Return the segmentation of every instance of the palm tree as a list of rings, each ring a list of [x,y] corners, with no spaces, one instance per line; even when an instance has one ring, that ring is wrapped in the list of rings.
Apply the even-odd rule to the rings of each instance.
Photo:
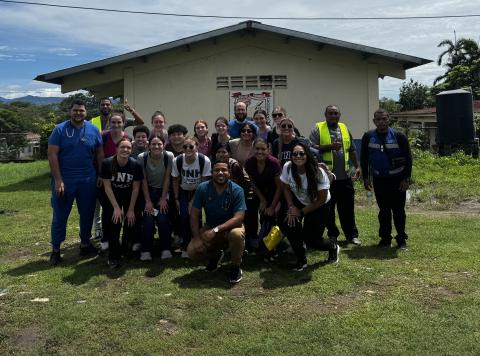
[[[447,57],[447,61],[443,64],[447,68],[446,73],[437,77],[434,81],[434,85],[447,78],[449,72],[457,65],[464,65],[471,66],[474,61],[480,58],[480,46],[476,41],[466,38],[462,38],[453,42],[452,40],[446,39],[440,42],[437,47],[448,47],[438,56],[437,64],[440,66],[444,60],[444,57]]]

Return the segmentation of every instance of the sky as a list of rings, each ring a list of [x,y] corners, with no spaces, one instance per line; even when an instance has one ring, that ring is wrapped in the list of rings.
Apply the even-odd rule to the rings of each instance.
[[[38,75],[141,49],[235,24],[246,20],[177,17],[104,12],[7,3],[0,1],[0,97],[13,98],[27,95],[48,96],[61,96],[60,87],[32,80]],[[152,12],[253,17],[370,17],[463,15],[480,14],[480,0],[439,0],[435,1],[415,0],[392,1],[384,0],[339,0],[335,2],[320,0],[303,0],[287,1],[273,0],[232,2],[228,1],[154,0],[95,1],[89,0],[42,0],[38,2],[63,5]],[[430,59],[436,61],[443,48],[436,47],[443,39],[468,38],[480,41],[480,17],[469,18],[347,21],[338,20],[332,21],[258,20],[262,23]],[[407,80],[412,79],[431,86],[435,78],[444,72],[444,68],[432,63],[407,71]],[[380,96],[397,99],[402,80],[387,77],[380,82]]]

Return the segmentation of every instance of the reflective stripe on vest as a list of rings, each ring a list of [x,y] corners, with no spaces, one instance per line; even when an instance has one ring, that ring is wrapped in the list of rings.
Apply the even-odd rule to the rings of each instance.
[[[350,135],[347,128],[345,124],[341,123],[338,123],[340,130],[342,138],[343,152],[345,164],[345,172],[348,172],[349,166],[348,167],[349,156],[348,152],[351,146]],[[319,131],[320,145],[329,145],[332,143],[330,134],[326,120],[316,124]],[[322,154],[324,163],[327,165],[329,169],[333,169],[333,158],[332,151],[330,150],[328,151],[323,151]]]
[[[93,118],[89,121],[100,131],[101,134],[102,132],[101,117],[99,116]]]
[[[374,176],[386,177],[396,175],[400,173],[405,169],[405,165],[394,167],[392,164],[392,160],[403,157],[394,132],[390,127],[384,141],[381,140],[375,130],[370,137],[368,146],[369,152],[369,163],[372,169]]]

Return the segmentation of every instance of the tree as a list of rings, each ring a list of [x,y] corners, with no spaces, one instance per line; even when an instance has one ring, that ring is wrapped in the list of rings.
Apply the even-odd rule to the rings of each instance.
[[[420,109],[429,106],[430,102],[430,91],[429,87],[411,79],[409,82],[404,82],[400,88],[399,101],[398,103],[401,105],[401,110],[406,111]]]
[[[463,88],[472,91],[474,98],[480,98],[480,45],[474,40],[466,38],[462,38],[457,41],[445,40],[439,43],[438,47],[447,46],[447,49],[440,54],[437,63],[444,66],[447,70],[444,74],[437,77],[434,82],[434,94],[446,90],[460,89]]]
[[[402,106],[397,102],[395,100],[388,98],[384,97],[380,99],[379,104],[380,108],[387,110],[390,113],[395,113],[401,111]]]
[[[75,100],[79,99],[85,101],[86,105],[87,113],[87,118],[91,118],[99,115],[99,103],[93,95],[89,94],[77,93],[66,98],[60,103],[56,114],[63,120],[68,119],[69,115],[71,103]]]

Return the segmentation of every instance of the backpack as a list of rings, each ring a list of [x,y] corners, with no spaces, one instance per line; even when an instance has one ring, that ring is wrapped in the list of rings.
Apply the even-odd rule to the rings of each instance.
[[[165,150],[162,151],[163,157],[163,161],[165,169],[168,167],[168,162],[169,158],[168,155]],[[147,155],[146,153],[143,160],[143,166],[146,172],[147,163],[147,160],[150,154],[148,151]]]
[[[202,176],[205,164],[205,157],[202,153],[198,153],[199,162],[200,170],[200,176]],[[183,163],[183,154],[182,154],[176,158],[176,164],[179,174],[181,174]]]

